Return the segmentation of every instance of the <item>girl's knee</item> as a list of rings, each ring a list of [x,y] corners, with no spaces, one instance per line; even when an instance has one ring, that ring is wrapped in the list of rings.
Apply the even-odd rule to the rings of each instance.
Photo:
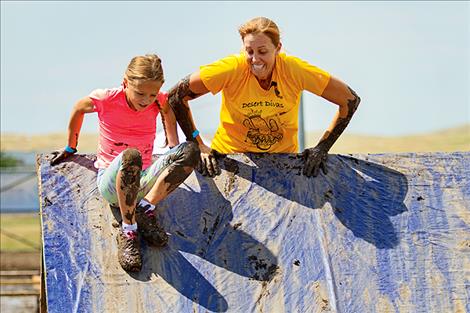
[[[123,151],[122,160],[122,167],[125,168],[130,166],[135,167],[142,168],[142,158],[141,154],[139,150],[134,148],[129,148]]]
[[[126,205],[130,206],[135,203],[136,197],[140,187],[140,178],[142,167],[142,158],[140,153],[137,149],[131,148],[123,151],[122,160],[122,165],[121,170],[119,174],[119,179],[115,182],[120,185],[115,187],[118,190],[120,190],[125,198]]]
[[[122,156],[122,160],[121,167],[119,175],[121,180],[124,185],[129,186],[135,186],[134,189],[139,187],[140,176],[142,169],[142,157],[139,150],[133,148],[129,148],[124,150]]]

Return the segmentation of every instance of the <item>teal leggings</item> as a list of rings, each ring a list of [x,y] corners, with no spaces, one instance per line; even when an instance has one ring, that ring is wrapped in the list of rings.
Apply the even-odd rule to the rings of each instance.
[[[181,166],[195,166],[194,161],[195,155],[187,156],[189,150],[193,155],[194,151],[199,152],[198,148],[188,149],[188,145],[195,145],[187,141],[176,146],[157,158],[150,166],[141,172],[140,183],[140,188],[137,197],[137,202],[139,202],[151,189],[159,176],[167,167],[173,164]],[[106,169],[99,169],[97,179],[97,183],[98,189],[105,200],[114,206],[118,206],[118,198],[116,188],[116,178],[118,173],[121,169],[122,158],[123,152],[121,152],[110,164]],[[185,162],[188,158],[193,160],[192,164],[187,164],[187,161]]]

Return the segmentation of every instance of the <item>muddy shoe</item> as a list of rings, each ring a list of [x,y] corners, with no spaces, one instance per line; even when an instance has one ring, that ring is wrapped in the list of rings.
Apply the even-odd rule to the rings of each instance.
[[[127,236],[122,230],[117,234],[118,252],[118,259],[120,264],[125,271],[132,272],[137,272],[141,270],[142,264],[141,256],[140,251],[140,245],[137,232],[130,232]]]
[[[162,227],[157,224],[156,216],[153,210],[146,212],[147,207],[143,207],[139,205],[136,209],[136,221],[138,226],[139,232],[148,243],[153,246],[158,247],[162,247],[168,244],[168,236]]]

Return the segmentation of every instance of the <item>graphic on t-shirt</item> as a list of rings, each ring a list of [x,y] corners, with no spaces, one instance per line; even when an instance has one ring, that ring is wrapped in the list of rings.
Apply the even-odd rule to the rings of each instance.
[[[243,125],[248,128],[246,138],[250,140],[258,149],[263,150],[268,150],[275,144],[282,140],[283,136],[282,132],[280,130],[280,120],[277,121],[272,117],[261,118],[261,111],[254,111],[247,114],[245,120],[243,121]],[[276,117],[285,113],[284,112],[276,115]]]
[[[273,81],[271,83],[272,88],[273,86],[274,88],[275,94],[278,98],[283,99],[283,97],[280,92],[278,88],[277,82]]]

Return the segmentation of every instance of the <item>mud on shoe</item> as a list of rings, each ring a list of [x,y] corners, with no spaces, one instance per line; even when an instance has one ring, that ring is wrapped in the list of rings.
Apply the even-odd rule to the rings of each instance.
[[[146,206],[138,205],[136,209],[136,221],[139,228],[139,231],[142,236],[151,246],[160,247],[167,245],[168,241],[168,236],[162,227],[158,225],[156,217],[154,210],[148,211]]]
[[[138,233],[134,231],[128,232],[127,234],[121,229],[117,235],[118,253],[118,259],[119,263],[124,270],[128,272],[139,272],[142,267],[142,262],[140,250],[140,243],[138,237]]]

